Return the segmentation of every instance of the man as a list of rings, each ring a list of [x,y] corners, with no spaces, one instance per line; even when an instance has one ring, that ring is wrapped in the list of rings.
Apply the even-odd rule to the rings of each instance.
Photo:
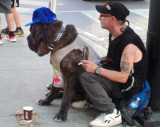
[[[11,1],[9,0],[0,0],[0,13],[5,13],[6,18],[9,29],[9,33],[8,36],[5,37],[5,39],[10,41],[15,42],[16,40],[15,35],[14,37],[14,33],[13,26],[14,28],[13,19],[13,15],[11,9]],[[0,44],[3,44],[2,37],[0,33]]]
[[[109,2],[104,5],[96,5],[96,9],[100,14],[99,20],[103,29],[107,29],[110,32],[109,37],[109,44],[108,53],[105,62],[103,62],[102,66],[86,60],[81,61],[83,67],[79,72],[79,80],[86,93],[88,98],[95,107],[97,109],[102,112],[96,119],[90,122],[90,126],[95,127],[104,127],[113,126],[122,123],[121,113],[117,110],[115,104],[111,101],[118,98],[118,100],[125,99],[130,99],[134,95],[142,90],[142,84],[145,82],[147,73],[147,60],[146,53],[144,45],[142,41],[136,33],[128,26],[125,25],[126,21],[129,23],[126,18],[129,14],[129,10],[122,4],[118,2]],[[75,106],[73,102],[72,107]],[[77,103],[79,102],[74,102]]]

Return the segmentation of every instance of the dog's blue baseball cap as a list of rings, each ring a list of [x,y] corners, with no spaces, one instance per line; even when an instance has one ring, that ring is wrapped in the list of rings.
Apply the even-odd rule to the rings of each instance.
[[[34,10],[32,17],[32,22],[31,22],[27,24],[24,25],[27,26],[28,26],[38,22],[43,23],[47,23],[56,22],[57,21],[56,14],[52,12],[49,8],[45,7],[40,7],[42,8],[36,8],[38,9]]]

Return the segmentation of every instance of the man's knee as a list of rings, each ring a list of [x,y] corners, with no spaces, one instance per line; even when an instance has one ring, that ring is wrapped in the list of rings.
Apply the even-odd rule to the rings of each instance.
[[[82,85],[86,84],[90,85],[91,83],[96,82],[95,78],[96,80],[96,75],[92,73],[87,72],[83,72],[79,75],[79,79],[82,84]]]
[[[83,72],[79,75],[80,81],[84,81],[88,79],[89,75],[89,73],[84,71],[85,72]]]

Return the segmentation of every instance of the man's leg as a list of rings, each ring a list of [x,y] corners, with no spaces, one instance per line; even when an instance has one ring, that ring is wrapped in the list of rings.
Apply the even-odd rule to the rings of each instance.
[[[80,73],[79,78],[80,82],[86,93],[90,101],[94,104],[95,108],[103,112],[108,113],[106,114],[112,113],[115,108],[115,104],[112,103],[112,100],[108,95],[102,84],[101,79],[101,77],[95,74],[90,73],[83,71],[81,72]]]
[[[121,113],[115,108],[115,104],[111,102],[113,101],[112,100],[109,96],[109,94],[113,96],[114,97],[120,96],[123,97],[119,89],[118,84],[117,84],[98,75],[91,73],[90,73],[83,71],[79,71],[79,78],[80,82],[89,98],[90,101],[94,104],[95,108],[102,112],[99,116],[97,116],[94,120],[90,122],[90,126],[95,127],[100,127],[98,126],[104,127],[109,126],[113,126],[121,123],[122,121]],[[119,93],[115,94],[110,94],[116,91]]]

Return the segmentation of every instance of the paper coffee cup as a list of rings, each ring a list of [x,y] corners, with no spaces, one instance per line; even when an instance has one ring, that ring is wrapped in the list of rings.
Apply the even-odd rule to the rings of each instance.
[[[26,107],[23,107],[24,116],[24,120],[27,122],[31,122],[32,121],[32,117],[33,107],[29,106],[24,106]]]

